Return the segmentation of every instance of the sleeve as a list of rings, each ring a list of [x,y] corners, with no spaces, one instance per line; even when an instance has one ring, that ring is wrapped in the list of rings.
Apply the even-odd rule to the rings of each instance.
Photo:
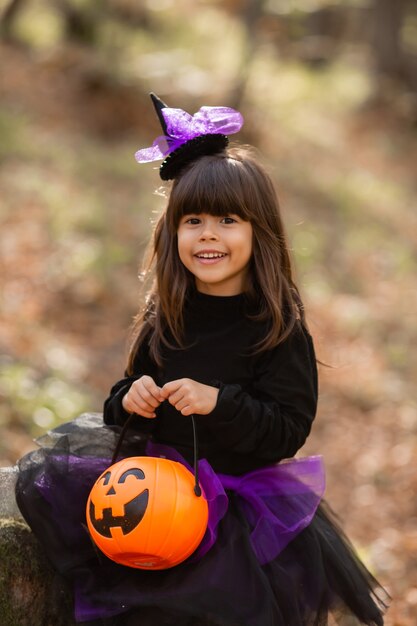
[[[124,396],[129,390],[134,381],[145,375],[149,375],[156,379],[157,375],[157,370],[156,366],[150,358],[148,349],[148,345],[145,339],[134,360],[133,371],[133,375],[129,376],[125,373],[125,377],[117,382],[111,389],[109,397],[105,400],[103,410],[103,419],[105,424],[110,425],[118,425],[123,426],[130,414],[124,408],[122,404],[122,400]],[[145,432],[150,432],[154,429],[156,419],[150,419],[137,415],[132,424],[132,428]]]
[[[210,415],[200,417],[210,429],[222,447],[241,454],[253,454],[267,462],[276,462],[284,458],[291,458],[303,445],[310,431],[317,409],[318,391],[317,368],[312,338],[300,323],[289,338],[275,348],[263,353],[257,361],[257,369],[251,393],[242,390],[239,384],[220,384],[219,397],[215,408]]]

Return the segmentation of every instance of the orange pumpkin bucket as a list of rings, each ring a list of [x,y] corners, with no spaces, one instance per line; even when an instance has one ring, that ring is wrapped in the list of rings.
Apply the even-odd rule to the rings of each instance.
[[[120,564],[141,569],[167,569],[180,563],[193,553],[200,543],[205,533],[208,522],[208,505],[204,496],[198,497],[194,490],[194,475],[179,462],[153,457],[129,457],[112,465],[98,478],[91,491],[87,503],[86,513],[88,529],[96,545],[107,557]]]

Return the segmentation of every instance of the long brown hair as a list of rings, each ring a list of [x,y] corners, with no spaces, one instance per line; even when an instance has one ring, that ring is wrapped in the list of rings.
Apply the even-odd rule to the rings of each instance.
[[[186,300],[194,288],[194,277],[185,267],[180,260],[177,247],[177,230],[181,219],[184,215],[206,213],[217,216],[237,214],[244,220],[251,222],[253,233],[253,249],[246,295],[255,306],[257,312],[254,317],[259,320],[267,320],[269,329],[262,342],[253,349],[257,351],[271,348],[284,340],[292,331],[297,319],[305,324],[304,308],[297,288],[294,282],[292,266],[277,196],[270,177],[249,148],[230,148],[218,155],[201,157],[187,168],[173,184],[166,209],[161,216],[155,227],[148,261],[144,273],[154,272],[154,281],[144,308],[136,317],[133,327],[133,340],[129,356],[128,372],[132,374],[134,358],[141,344],[146,340],[149,344],[151,358],[157,363],[162,364],[162,345],[168,345],[167,332],[177,346],[183,346],[184,324],[183,312]]]

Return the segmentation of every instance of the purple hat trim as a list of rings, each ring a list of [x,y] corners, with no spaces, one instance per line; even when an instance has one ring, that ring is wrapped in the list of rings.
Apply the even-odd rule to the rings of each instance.
[[[192,115],[181,109],[168,107],[154,96],[153,101],[158,100],[158,114],[165,134],[157,137],[151,147],[138,150],[135,154],[136,161],[140,163],[152,162],[157,160],[166,159],[161,168],[161,177],[165,179],[174,178],[185,163],[205,154],[212,154],[224,148],[228,142],[226,135],[237,133],[243,125],[243,116],[237,111],[229,107],[216,107],[204,106],[200,108],[198,112]],[[172,166],[174,153],[181,148],[181,156],[178,160],[178,165]],[[190,147],[189,156],[183,153]],[[196,141],[199,146],[196,151]],[[166,166],[169,160],[169,167]]]

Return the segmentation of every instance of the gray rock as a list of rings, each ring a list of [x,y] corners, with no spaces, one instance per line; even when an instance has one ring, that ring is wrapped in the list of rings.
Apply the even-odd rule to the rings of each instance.
[[[0,468],[0,518],[23,519],[17,506],[15,498],[15,486],[18,474],[18,468],[14,466],[12,467],[6,467]]]
[[[74,626],[72,594],[66,582],[53,569],[36,538],[24,522],[14,519],[0,519],[0,620],[1,626]]]

